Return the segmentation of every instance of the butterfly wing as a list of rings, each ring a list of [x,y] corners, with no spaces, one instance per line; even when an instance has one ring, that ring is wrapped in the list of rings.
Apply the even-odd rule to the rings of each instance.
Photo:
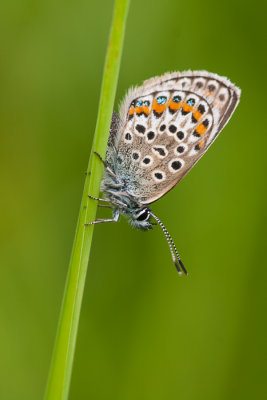
[[[240,90],[227,79],[214,74],[203,71],[188,71],[181,73],[166,74],[161,77],[152,78],[136,89],[131,89],[122,104],[120,112],[121,127],[117,133],[114,145],[116,156],[111,163],[115,173],[126,182],[128,193],[137,199],[142,204],[149,204],[161,197],[179,182],[208,149],[228,121],[237,105],[240,97]],[[108,147],[107,156],[111,153]]]
[[[120,134],[122,130],[123,126],[122,122],[120,118],[116,113],[117,112],[113,111],[110,129],[109,131],[108,146],[107,144],[106,160],[107,164],[112,166],[115,162],[116,164],[117,152],[118,142],[120,138]]]

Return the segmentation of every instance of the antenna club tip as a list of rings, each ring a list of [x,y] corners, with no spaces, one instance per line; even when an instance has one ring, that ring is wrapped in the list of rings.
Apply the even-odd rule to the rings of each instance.
[[[177,259],[173,259],[173,261],[177,270],[178,274],[181,275],[182,273],[182,272],[178,263],[176,260]]]
[[[174,263],[176,267],[178,274],[181,275],[184,273],[187,277],[188,275],[188,273],[183,264],[179,259],[179,265],[178,263],[175,259]],[[181,266],[182,270],[180,268]]]
[[[184,266],[184,265],[181,260],[180,258],[179,260],[179,264],[183,271],[185,275],[188,275],[188,273],[185,267]]]

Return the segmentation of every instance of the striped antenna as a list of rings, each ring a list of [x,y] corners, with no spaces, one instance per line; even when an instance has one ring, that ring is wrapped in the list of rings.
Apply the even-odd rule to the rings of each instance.
[[[184,275],[188,275],[188,273],[184,266],[182,262],[179,254],[172,238],[164,225],[157,216],[150,211],[151,216],[155,219],[161,228],[167,240],[168,244],[171,254],[172,258],[178,272],[178,274],[182,274],[182,271],[186,274]]]

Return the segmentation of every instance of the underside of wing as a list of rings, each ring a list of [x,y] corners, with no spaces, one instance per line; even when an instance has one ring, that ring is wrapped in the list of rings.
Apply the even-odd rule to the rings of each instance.
[[[116,174],[125,180],[128,192],[143,204],[150,204],[162,196],[178,183],[201,157],[218,135],[229,119],[238,103],[240,94],[240,90],[227,79],[204,71],[187,71],[182,73],[173,73],[150,79],[140,87],[129,91],[121,106],[120,115],[122,126],[117,136],[116,151]]]

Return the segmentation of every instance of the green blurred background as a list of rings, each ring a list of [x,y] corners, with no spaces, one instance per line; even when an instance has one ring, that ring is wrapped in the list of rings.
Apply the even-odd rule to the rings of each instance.
[[[177,277],[166,242],[159,228],[147,233],[133,231],[124,219],[119,224],[96,226],[84,297],[70,395],[70,399],[117,400],[208,399],[265,399],[267,373],[266,252],[266,106],[266,2],[223,1],[148,1],[134,0],[130,8],[115,109],[129,86],[139,84],[145,79],[169,71],[189,69],[203,69],[227,76],[242,89],[241,102],[230,122],[205,156],[176,188],[154,205],[153,210],[164,222],[174,238],[190,276]],[[96,118],[104,59],[112,12],[113,1],[12,1],[1,5],[0,19],[1,63],[0,69],[1,185],[0,366],[0,400],[41,400],[46,382],[64,286]]]

